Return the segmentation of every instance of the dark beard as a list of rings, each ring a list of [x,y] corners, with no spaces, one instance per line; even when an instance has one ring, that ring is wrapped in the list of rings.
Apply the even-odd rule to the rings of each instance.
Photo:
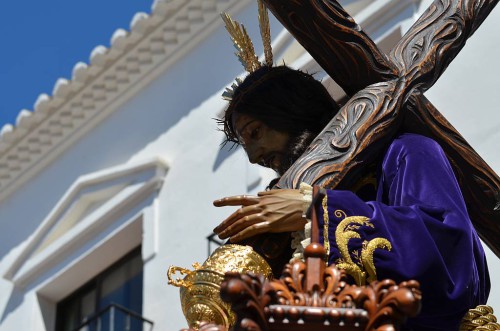
[[[305,131],[300,134],[296,136],[292,136],[289,141],[287,145],[287,153],[282,155],[280,161],[279,167],[280,168],[276,169],[279,175],[282,176],[298,159],[306,150],[312,142],[316,136],[315,134],[309,131]]]

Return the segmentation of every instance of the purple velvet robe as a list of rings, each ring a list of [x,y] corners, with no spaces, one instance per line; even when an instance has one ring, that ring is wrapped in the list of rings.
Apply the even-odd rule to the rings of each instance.
[[[349,240],[349,251],[354,262],[359,258],[363,244],[375,238],[384,238],[390,242],[392,249],[377,248],[374,252],[374,264],[378,280],[389,278],[398,282],[414,279],[420,282],[423,297],[421,313],[415,318],[409,319],[405,326],[405,330],[458,330],[460,322],[467,310],[486,303],[490,286],[489,278],[484,251],[469,218],[461,192],[451,167],[443,151],[434,140],[414,134],[403,134],[393,141],[384,157],[378,181],[377,193],[373,201],[364,201],[350,191],[327,190],[327,208],[318,208],[321,243],[325,237],[324,210],[328,210],[328,239],[330,243],[329,264],[341,262],[341,256],[336,241],[335,232],[340,221],[347,216],[365,216],[369,218],[371,225],[362,225],[356,230],[362,237]]]

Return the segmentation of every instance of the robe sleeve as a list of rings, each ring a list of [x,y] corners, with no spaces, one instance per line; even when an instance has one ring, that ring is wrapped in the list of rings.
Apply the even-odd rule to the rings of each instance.
[[[317,208],[320,225],[320,240],[327,249],[329,264],[335,263],[354,275],[361,270],[368,277],[374,277],[379,280],[389,278],[399,282],[412,279],[420,281],[423,298],[421,315],[408,322],[416,330],[457,330],[461,319],[468,309],[486,302],[489,291],[489,279],[485,257],[481,244],[468,216],[465,204],[451,166],[439,145],[432,140],[419,135],[405,134],[394,140],[384,156],[381,175],[378,185],[376,201],[365,202],[350,191],[328,190],[322,206]]]

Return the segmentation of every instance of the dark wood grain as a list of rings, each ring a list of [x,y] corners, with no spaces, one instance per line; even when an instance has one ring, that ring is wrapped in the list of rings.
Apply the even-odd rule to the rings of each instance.
[[[349,188],[356,180],[367,163],[373,162],[398,132],[418,132],[438,141],[447,155],[453,167],[463,193],[472,221],[480,236],[500,258],[500,178],[422,94],[433,85],[498,2],[498,0],[482,1],[436,0],[411,28],[388,56],[383,53],[336,1],[322,0],[263,0],[274,14],[325,70],[344,90],[351,98],[305,153],[279,181],[277,188],[296,188],[301,181],[321,185],[328,188]]]
[[[342,7],[337,1],[299,0],[263,0],[277,18],[306,49],[325,70],[344,90],[350,96],[371,84],[396,78],[397,74],[387,57],[367,35],[348,13]]]
[[[412,90],[418,88],[422,93],[433,85],[464,46],[467,40],[480,25],[498,2],[498,0],[435,0],[431,5],[413,25],[393,49],[389,57],[391,62],[397,69],[398,75],[404,79],[407,85],[407,97],[411,94]]]

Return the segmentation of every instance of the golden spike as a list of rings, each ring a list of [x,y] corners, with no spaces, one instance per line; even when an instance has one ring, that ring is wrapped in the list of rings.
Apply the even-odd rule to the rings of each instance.
[[[227,13],[221,13],[221,16],[225,24],[226,29],[230,35],[232,41],[237,51],[235,54],[239,59],[248,73],[252,73],[264,65],[264,63],[259,62],[258,56],[255,54],[255,50],[252,42],[244,26],[231,18]],[[268,11],[264,4],[261,0],[258,0],[259,18],[260,33],[263,40],[265,60],[265,65],[269,66],[273,66],[273,57],[271,43],[270,25]],[[224,91],[222,97],[226,100],[231,101],[237,88],[241,84],[242,80],[237,78],[235,83],[234,83]]]
[[[243,80],[238,77],[237,77],[235,81],[230,87],[226,87],[225,90],[222,95],[222,98],[227,101],[231,101],[233,99],[234,95],[235,92],[238,87],[243,81]]]
[[[273,58],[271,42],[270,25],[268,11],[265,5],[262,0],[258,0],[259,17],[258,15],[261,36],[263,43],[264,48],[265,62],[267,66],[273,66]]]
[[[222,13],[221,16],[226,25],[226,29],[230,35],[234,45],[238,51],[237,51],[236,55],[240,60],[244,66],[247,72],[251,73],[261,67],[261,63],[259,62],[252,42],[244,26],[239,23],[235,21],[226,13]]]

